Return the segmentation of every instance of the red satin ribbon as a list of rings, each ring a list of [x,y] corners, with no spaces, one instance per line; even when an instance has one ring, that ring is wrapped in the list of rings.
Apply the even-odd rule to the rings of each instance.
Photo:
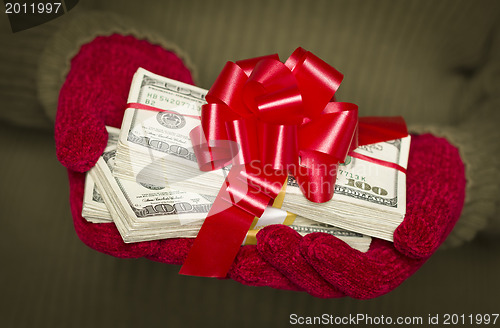
[[[220,168],[229,164],[233,166],[208,215],[181,270],[180,274],[216,277],[225,277],[255,216],[259,217],[281,189],[288,173],[294,175],[305,197],[314,202],[325,202],[333,197],[337,165],[345,160],[348,153],[361,145],[404,137],[408,134],[402,118],[365,118],[358,121],[358,109],[356,104],[331,101],[343,78],[342,74],[310,52],[298,47],[283,64],[275,54],[226,64],[206,96],[207,104],[202,106],[201,125],[191,131],[190,135],[200,168],[204,171]]]
[[[349,155],[353,157],[380,165],[392,168],[397,170],[405,174],[406,174],[407,169],[395,163],[390,162],[378,159],[368,156],[353,152],[350,152]]]
[[[189,117],[200,120],[202,118],[199,116],[193,115],[189,115],[176,112],[175,111],[167,110],[139,103],[127,103],[126,108],[132,108],[148,110],[153,111],[159,111],[177,114],[185,117]]]
[[[405,121],[400,115],[396,117],[360,117],[358,125],[358,140],[357,145],[360,146],[407,137],[408,133]],[[353,157],[398,170],[406,174],[406,168],[394,163],[378,159],[351,151],[347,154]]]

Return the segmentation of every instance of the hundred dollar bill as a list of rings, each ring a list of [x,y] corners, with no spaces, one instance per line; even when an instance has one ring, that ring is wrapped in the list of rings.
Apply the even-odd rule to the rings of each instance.
[[[176,160],[192,170],[193,174],[199,170],[189,136],[189,132],[200,123],[201,106],[205,103],[206,90],[157,75],[140,68],[134,76],[128,100],[129,104],[137,103],[157,108],[159,111],[138,109],[132,105],[125,112],[117,149],[115,176],[126,179],[146,182],[151,179],[159,184],[156,178],[167,169],[165,159]],[[162,181],[163,184],[168,185],[168,181]]]

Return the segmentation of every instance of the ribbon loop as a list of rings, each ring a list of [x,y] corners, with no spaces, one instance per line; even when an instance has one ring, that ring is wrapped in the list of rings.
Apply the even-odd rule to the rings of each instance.
[[[331,161],[330,157],[324,154],[312,151],[306,151],[301,153],[301,164],[294,176],[304,196],[312,202],[321,203],[328,201],[333,197],[337,171],[338,162]]]
[[[233,141],[227,140],[213,140],[210,147],[205,137],[201,125],[194,128],[190,133],[190,138],[193,146],[193,150],[195,154],[200,170],[205,172],[220,169],[230,164],[233,157],[239,150],[239,145]]]
[[[311,150],[323,153],[329,155],[337,162],[343,162],[350,148],[358,122],[358,113],[357,106],[353,104],[342,106],[342,104],[337,103],[334,110],[330,110],[326,109],[324,114],[321,115],[319,119],[311,121],[301,126],[299,132],[300,150]]]
[[[300,91],[295,85],[290,87],[257,97],[255,100],[258,115],[260,119],[267,122],[271,122],[279,124],[300,124],[303,119],[303,103]]]
[[[343,75],[334,68],[310,52],[301,49],[295,52],[292,59],[287,66],[292,67],[291,69],[298,82],[299,89],[301,90],[305,108],[309,117],[314,118],[318,116],[333,97],[343,79]]]
[[[262,85],[265,90],[270,93],[274,92],[278,90],[285,89],[291,86],[296,84],[295,78],[291,71],[282,63],[280,61],[266,58],[258,62],[255,66],[250,76],[249,77],[249,81],[253,81],[257,82]]]
[[[264,168],[268,167],[274,170],[278,170],[288,171],[298,165],[298,129],[296,125],[279,125],[267,123],[261,123],[259,127],[259,134],[261,137],[261,144],[262,164]]]
[[[295,78],[291,71],[282,63],[277,60],[266,58],[257,63],[244,87],[243,92],[244,101],[253,113],[263,120],[268,121],[282,122],[284,115],[295,118],[294,123],[300,121],[303,109],[302,106],[302,97]]]
[[[244,71],[247,76],[250,76],[256,65],[256,64],[262,60],[267,59],[272,59],[278,61],[279,61],[279,57],[278,54],[269,54],[271,55],[260,56],[242,60],[236,61],[236,64]]]
[[[205,138],[209,143],[211,145],[213,141],[220,140],[229,140],[228,137],[225,124],[228,121],[236,120],[240,117],[232,111],[226,104],[218,103],[211,103],[202,105],[201,125],[203,130],[205,134]]]
[[[221,72],[205,97],[208,103],[222,103],[228,106],[233,111],[240,116],[249,117],[251,113],[244,104],[242,96],[244,83],[247,81],[248,77],[240,66],[232,62],[227,62]]]
[[[245,120],[241,119],[239,120],[234,120],[226,123],[226,128],[229,139],[237,143],[240,147],[238,152],[233,154],[233,165],[238,165],[249,164],[253,160],[258,160],[260,156],[259,154],[258,141],[258,136],[257,121],[249,119]]]

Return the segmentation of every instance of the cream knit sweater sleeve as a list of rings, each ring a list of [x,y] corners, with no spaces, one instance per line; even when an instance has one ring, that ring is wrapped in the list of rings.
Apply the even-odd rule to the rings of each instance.
[[[132,35],[139,39],[147,40],[152,43],[160,45],[165,49],[175,52],[191,71],[194,79],[196,79],[196,71],[189,57],[176,45],[166,40],[153,31],[132,22],[123,16],[101,11],[87,11],[75,15],[66,21],[61,23],[59,28],[49,39],[38,61],[37,80],[38,94],[47,116],[54,122],[56,116],[58,93],[70,68],[70,59],[77,54],[82,45],[88,43],[98,36],[105,36],[115,34]]]
[[[500,190],[500,52],[500,25],[491,32],[490,43],[484,59],[484,64],[473,72],[469,83],[463,92],[469,94],[461,104],[462,108],[457,108],[457,113],[464,113],[459,124],[452,126],[416,126],[410,127],[411,131],[422,133],[427,132],[447,138],[451,143],[457,146],[466,167],[467,184],[465,205],[460,219],[446,242],[449,245],[456,245],[466,240],[472,240],[478,231],[482,230],[486,233],[500,234],[500,199],[499,195]]]

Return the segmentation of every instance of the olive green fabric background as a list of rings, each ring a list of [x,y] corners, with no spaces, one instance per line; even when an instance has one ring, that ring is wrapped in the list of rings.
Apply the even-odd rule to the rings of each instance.
[[[429,314],[499,313],[500,243],[498,225],[498,166],[494,163],[475,177],[472,192],[480,196],[468,202],[468,217],[480,213],[482,219],[472,219],[455,231],[455,242],[475,239],[458,247],[438,251],[422,269],[391,293],[370,301],[347,299],[321,300],[302,293],[244,286],[232,281],[179,276],[177,267],[140,259],[119,259],[93,251],[80,242],[73,229],[69,207],[66,171],[56,160],[52,128],[59,84],[63,82],[66,62],[78,49],[71,49],[71,42],[62,45],[54,37],[60,27],[87,10],[103,10],[129,17],[120,23],[111,17],[104,23],[135,31],[144,24],[166,40],[157,43],[179,46],[189,56],[199,85],[208,89],[226,61],[277,52],[283,60],[298,46],[303,46],[341,70],[347,76],[339,92],[341,100],[359,103],[363,115],[394,115],[404,113],[411,124],[434,125],[436,133],[443,133],[460,144],[463,153],[473,159],[469,168],[499,147],[494,122],[475,121],[465,131],[486,131],[489,145],[478,153],[476,143],[467,144],[470,135],[463,136],[454,128],[473,111],[479,119],[500,103],[490,102],[491,95],[498,97],[498,84],[483,70],[491,61],[492,27],[499,16],[499,1],[157,1],[81,0],[72,12],[54,21],[26,31],[11,34],[5,14],[0,13],[0,198],[0,257],[1,261],[0,327],[288,327],[291,313],[306,316],[329,314],[340,316],[362,313],[374,316],[422,316],[425,323]],[[449,13],[443,16],[433,16],[432,12]],[[481,106],[470,106],[482,98]],[[81,25],[79,33],[90,32]],[[311,35],[310,30],[325,32]],[[386,66],[371,65],[382,61]],[[473,23],[464,24],[469,16]]]

